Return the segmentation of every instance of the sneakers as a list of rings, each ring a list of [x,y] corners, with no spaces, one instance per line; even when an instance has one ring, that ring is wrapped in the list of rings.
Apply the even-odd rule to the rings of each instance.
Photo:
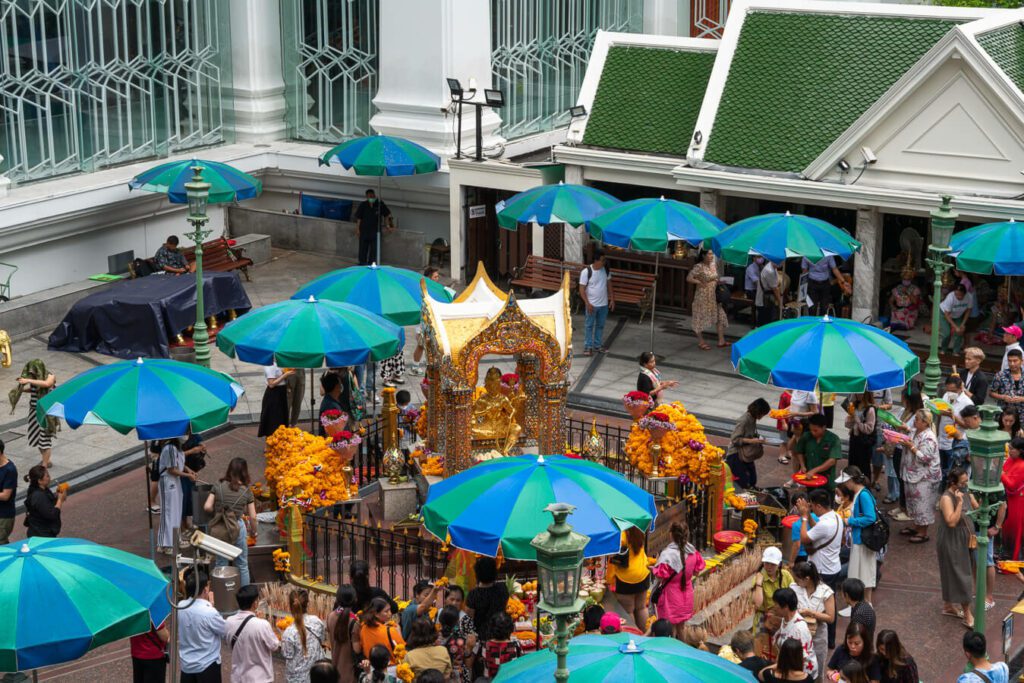
[[[838,613],[839,616],[846,617],[850,617],[853,609],[849,606],[844,607],[846,608],[841,609]]]
[[[400,374],[395,376],[394,381],[397,384],[401,385],[405,384],[406,380],[404,375]]]
[[[419,364],[414,364],[408,368],[408,372],[413,375],[418,376],[424,374],[424,367]]]

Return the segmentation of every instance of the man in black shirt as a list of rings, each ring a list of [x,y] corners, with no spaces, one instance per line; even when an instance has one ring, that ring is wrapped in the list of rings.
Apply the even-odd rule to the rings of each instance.
[[[763,669],[770,666],[771,662],[763,658],[756,655],[754,651],[754,640],[752,635],[748,629],[735,632],[730,642],[730,646],[735,656],[739,658],[739,666],[751,671],[755,676]]]
[[[366,189],[366,200],[359,204],[353,216],[354,221],[358,223],[359,244],[358,249],[358,265],[368,265],[378,260],[377,250],[379,238],[379,233],[383,225],[384,220],[392,214],[386,205],[378,200],[373,189]]]

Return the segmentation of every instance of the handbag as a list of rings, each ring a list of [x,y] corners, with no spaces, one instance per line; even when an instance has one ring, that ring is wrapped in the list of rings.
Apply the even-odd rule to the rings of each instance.
[[[890,532],[889,524],[880,513],[876,505],[875,508],[875,521],[870,525],[861,530],[861,544],[873,551],[881,551],[888,543]]]
[[[665,587],[671,581],[680,573],[676,572],[665,580],[660,580],[651,592],[649,604],[654,605],[656,608]]]
[[[620,549],[619,553],[611,555],[609,558],[609,563],[617,567],[626,568],[629,564],[629,551],[627,547],[623,549]]]
[[[732,295],[730,285],[723,283],[716,285],[715,292],[715,297],[718,304],[724,306],[728,305],[731,301]]]
[[[751,463],[763,457],[764,453],[764,445],[759,443],[753,444],[748,443],[746,444],[740,444],[737,448],[737,453],[740,460],[745,463]]]
[[[208,531],[210,535],[219,540],[232,545],[237,541],[240,530],[240,522],[238,516],[233,507],[241,498],[245,489],[238,494],[230,506],[225,501],[223,482],[220,482],[220,491],[221,507],[211,519],[208,526]]]

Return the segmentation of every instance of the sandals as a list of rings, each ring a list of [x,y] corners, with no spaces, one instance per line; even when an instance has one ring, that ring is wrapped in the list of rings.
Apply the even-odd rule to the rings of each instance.
[[[964,614],[962,608],[956,607],[952,612],[944,608],[941,611],[942,616],[954,617],[959,619],[963,622]]]
[[[700,343],[698,346],[700,350],[705,351],[709,351],[711,347],[708,344],[704,343]]]
[[[900,530],[898,533],[904,536],[912,536],[917,535],[915,529],[912,527],[908,527]]]
[[[790,463],[790,459],[786,456],[779,456],[777,459],[780,464],[786,465]]]
[[[718,349],[719,348],[725,348],[731,346],[731,342],[726,342],[717,344]]]
[[[919,544],[924,543],[930,540],[929,536],[914,535],[909,539],[909,543],[915,544]]]

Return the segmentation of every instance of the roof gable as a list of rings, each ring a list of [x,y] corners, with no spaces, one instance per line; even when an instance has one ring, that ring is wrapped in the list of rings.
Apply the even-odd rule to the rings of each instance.
[[[960,20],[952,18],[782,11],[751,8],[744,17],[702,160],[710,163],[776,171],[799,173],[824,151],[944,35]]]
[[[583,144],[596,147],[678,156],[685,156],[714,62],[716,41],[691,41],[704,43],[699,50],[669,46],[615,44],[609,45],[582,139]]]
[[[1015,22],[977,36],[976,39],[979,45],[1016,86],[1019,91],[1024,92],[1024,27],[1019,23]]]

